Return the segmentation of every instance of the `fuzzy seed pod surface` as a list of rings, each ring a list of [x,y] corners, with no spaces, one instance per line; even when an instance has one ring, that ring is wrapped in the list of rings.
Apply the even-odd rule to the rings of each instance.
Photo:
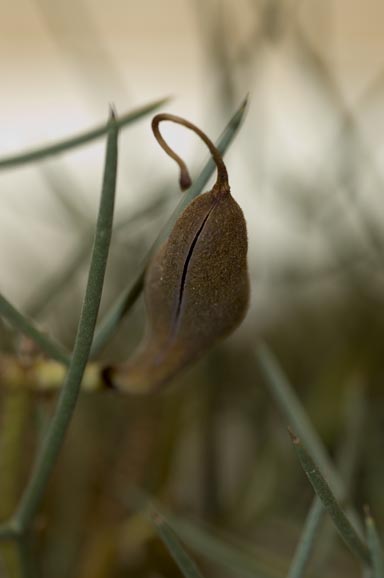
[[[147,333],[136,354],[126,363],[111,369],[110,375],[112,382],[118,389],[136,393],[153,391],[168,383],[176,374],[203,354],[219,339],[231,333],[241,322],[246,312],[249,299],[249,282],[247,268],[247,238],[246,225],[242,210],[231,195],[225,172],[224,178],[217,181],[212,190],[199,196],[188,206],[177,220],[169,237],[153,257],[147,269],[144,288],[146,309],[148,318]]]

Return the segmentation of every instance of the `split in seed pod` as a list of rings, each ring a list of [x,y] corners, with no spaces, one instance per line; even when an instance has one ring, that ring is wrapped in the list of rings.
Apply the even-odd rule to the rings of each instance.
[[[175,152],[167,145],[159,131],[159,123],[163,121],[175,122],[195,132],[207,145],[217,166],[217,179],[211,191],[204,193],[191,202],[178,219],[168,239],[154,255],[147,269],[144,287],[145,301],[148,319],[146,336],[138,350],[128,362],[108,369],[106,373],[109,382],[118,390],[136,393],[144,393],[155,390],[169,383],[171,379],[185,367],[205,353],[217,340],[229,334],[242,322],[249,302],[249,282],[247,268],[247,237],[245,220],[241,209],[231,195],[226,168],[220,153],[208,137],[196,126],[180,117],[168,114],[159,114],[153,119],[152,128],[155,136],[161,146],[180,166],[180,185],[183,190],[190,186],[191,182],[186,165]]]

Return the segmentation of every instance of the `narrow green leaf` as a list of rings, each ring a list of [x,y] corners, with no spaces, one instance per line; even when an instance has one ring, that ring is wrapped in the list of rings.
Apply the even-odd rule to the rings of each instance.
[[[151,518],[160,537],[168,549],[172,557],[175,561],[185,578],[202,578],[202,576],[196,565],[187,553],[181,544],[178,538],[162,515],[152,510],[151,514]]]
[[[243,544],[235,545],[226,538],[214,535],[213,530],[207,528],[201,524],[173,515],[160,504],[140,488],[133,486],[130,490],[129,497],[126,502],[129,507],[148,514],[153,509],[161,513],[176,531],[178,536],[193,550],[219,566],[233,572],[235,576],[241,576],[245,578],[276,578],[282,574],[276,572],[272,573],[266,570],[266,564],[258,561],[255,549]]]
[[[288,578],[304,578],[310,559],[314,549],[315,541],[318,535],[324,516],[324,507],[320,499],[316,496],[314,499],[305,523],[303,531],[292,561],[287,577]]]
[[[343,495],[343,483],[328,457],[327,453],[319,437],[313,427],[304,408],[298,398],[288,380],[282,371],[275,356],[266,344],[262,342],[257,347],[256,352],[260,367],[268,385],[280,409],[288,423],[292,427],[299,437],[303,439],[319,465],[326,472],[334,490],[337,495]]]
[[[258,561],[254,551],[248,548],[235,546],[228,541],[216,536],[211,532],[199,525],[173,516],[168,516],[172,524],[175,528],[179,536],[194,550],[214,563],[230,571],[236,576],[241,576],[244,578],[271,578],[278,575],[264,568],[265,565]]]
[[[338,472],[329,458],[326,450],[320,438],[312,425],[310,420],[304,408],[287,378],[284,374],[276,358],[273,353],[265,343],[260,342],[256,349],[256,353],[260,367],[272,394],[287,422],[304,442],[323,472],[326,472],[328,482],[333,492],[341,502],[347,498],[348,492],[346,487]],[[360,520],[355,512],[351,510],[351,518],[357,530],[362,534]]]
[[[356,481],[356,473],[359,461],[364,450],[363,429],[365,424],[366,410],[366,403],[363,384],[360,380],[359,376],[355,375],[348,382],[345,393],[345,399],[343,404],[345,419],[342,438],[335,450],[335,464],[344,482],[344,488],[347,493],[341,502],[346,505],[346,501],[349,499]],[[337,544],[335,537],[336,529],[333,524],[326,524],[317,546],[318,552],[312,568],[312,574],[321,576],[325,573]],[[346,511],[347,515],[356,528],[355,516],[349,503]]]
[[[33,322],[16,309],[4,296],[0,294],[0,316],[6,320],[13,327],[34,341],[39,347],[43,351],[51,358],[65,365],[69,365],[70,360],[70,356],[63,347],[38,329]]]
[[[324,507],[330,515],[340,535],[352,553],[362,560],[363,564],[371,564],[371,559],[367,546],[359,536],[353,527],[337,501],[330,487],[316,464],[309,453],[303,445],[298,437],[290,432],[294,446],[302,467],[319,499],[322,501]]]
[[[97,330],[92,348],[92,357],[96,356],[104,346],[117,327],[122,318],[131,308],[142,291],[146,268],[152,254],[167,237],[172,229],[174,224],[179,216],[188,204],[203,191],[204,187],[215,170],[215,163],[210,159],[185,195],[183,195],[177,206],[151,247],[136,278],[123,292],[101,322]],[[237,133],[241,125],[245,112],[247,104],[247,99],[245,99],[241,106],[230,120],[216,144],[217,147],[222,154],[227,150]]]
[[[105,124],[73,137],[45,146],[40,147],[30,151],[26,151],[12,156],[4,157],[0,159],[0,169],[7,169],[37,161],[49,156],[52,156],[88,143],[101,137],[107,133],[107,128]],[[118,128],[122,128],[143,117],[149,114],[167,102],[170,99],[166,98],[154,102],[121,116],[116,121]]]
[[[372,561],[372,578],[384,578],[384,561],[382,547],[374,519],[373,518],[370,513],[369,508],[366,508],[366,514],[365,518],[367,534],[367,538],[368,546],[370,553]]]
[[[108,138],[102,191],[87,285],[71,361],[57,405],[33,468],[31,477],[21,499],[19,506],[13,519],[13,523],[21,534],[29,528],[40,505],[50,476],[60,451],[75,408],[83,376],[89,356],[101,298],[112,230],[116,181],[118,146],[118,127],[113,112],[108,125]]]

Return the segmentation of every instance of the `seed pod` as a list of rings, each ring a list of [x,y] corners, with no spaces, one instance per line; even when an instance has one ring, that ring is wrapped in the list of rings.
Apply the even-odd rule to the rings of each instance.
[[[126,364],[108,369],[108,380],[118,389],[131,392],[144,392],[151,391],[169,382],[179,371],[202,355],[216,340],[229,334],[239,325],[245,314],[249,299],[249,284],[246,259],[247,249],[246,225],[242,211],[230,193],[226,168],[220,153],[204,133],[191,123],[174,115],[160,114],[153,119],[152,126],[154,134],[161,146],[180,166],[180,185],[183,190],[191,184],[187,168],[183,162],[165,142],[159,131],[158,124],[165,120],[180,124],[196,132],[207,145],[217,165],[218,177],[212,190],[197,197],[184,211],[176,222],[170,236],[153,257],[147,269],[144,289],[148,323],[147,334],[137,353]]]

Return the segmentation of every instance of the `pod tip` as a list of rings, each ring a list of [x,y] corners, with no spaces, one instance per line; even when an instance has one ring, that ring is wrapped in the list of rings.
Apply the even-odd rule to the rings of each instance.
[[[181,190],[184,191],[188,189],[191,185],[192,183],[191,179],[187,171],[186,170],[182,170],[180,173],[179,183],[180,185]]]

